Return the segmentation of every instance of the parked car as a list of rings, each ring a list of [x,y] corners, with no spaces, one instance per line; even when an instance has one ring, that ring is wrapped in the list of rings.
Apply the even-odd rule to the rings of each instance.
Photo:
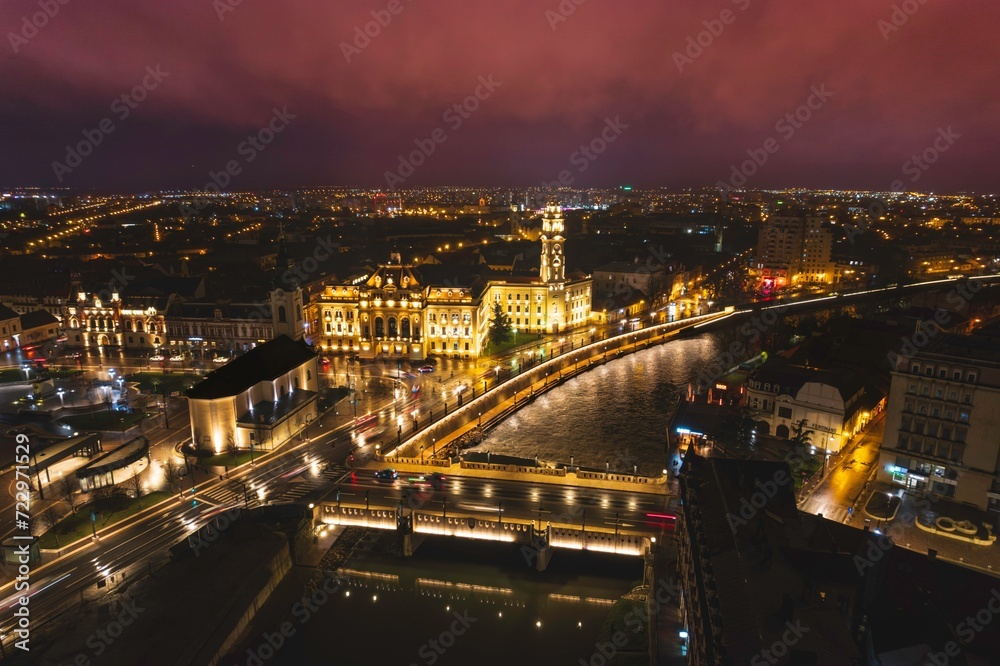
[[[149,361],[152,362],[160,362],[164,360],[164,357],[161,355],[156,355],[149,357]]]
[[[230,359],[227,357],[225,357],[220,356],[213,359],[213,363],[219,364],[223,364],[227,363]]]
[[[181,355],[174,355],[169,359],[173,362],[180,362],[184,360],[184,357]]]
[[[419,368],[419,372],[423,373],[428,372],[434,372],[435,370],[434,366],[428,365],[424,365]]]
[[[379,481],[395,481],[398,477],[398,473],[393,469],[389,468],[385,468],[375,472],[374,477]]]

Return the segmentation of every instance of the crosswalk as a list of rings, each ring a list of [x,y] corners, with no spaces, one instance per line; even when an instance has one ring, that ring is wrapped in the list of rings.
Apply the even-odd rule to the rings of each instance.
[[[297,502],[316,490],[334,484],[351,470],[342,464],[331,463],[324,468],[317,479],[303,474],[276,488],[265,489],[265,503],[271,504]],[[199,490],[193,498],[218,506],[239,506],[252,509],[262,504],[260,497],[253,488],[245,487],[240,483],[234,481],[206,490]]]

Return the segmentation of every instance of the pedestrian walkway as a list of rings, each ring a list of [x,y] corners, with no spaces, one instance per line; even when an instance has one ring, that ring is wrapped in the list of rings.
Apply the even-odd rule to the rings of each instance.
[[[1000,576],[1000,544],[978,545],[967,541],[954,539],[924,531],[914,524],[917,514],[923,512],[929,516],[928,522],[933,522],[934,516],[948,514],[943,502],[904,491],[901,505],[894,520],[890,523],[868,519],[857,509],[847,524],[861,528],[865,526],[889,535],[896,545],[921,553],[934,550],[938,558],[977,569]],[[872,493],[898,491],[885,484],[873,484]],[[996,518],[989,516],[995,533],[997,531]]]

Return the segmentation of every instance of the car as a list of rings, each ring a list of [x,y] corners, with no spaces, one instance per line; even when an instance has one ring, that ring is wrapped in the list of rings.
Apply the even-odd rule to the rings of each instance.
[[[164,357],[161,355],[156,355],[149,357],[149,361],[154,362],[160,362],[164,360]]]
[[[171,356],[170,361],[175,362],[179,362],[184,360],[184,357],[181,355],[173,355],[175,356]]]
[[[374,475],[375,479],[379,481],[394,481],[398,478],[398,474],[396,470],[390,468],[386,468],[377,471]]]
[[[419,372],[421,373],[430,372],[434,372],[435,370],[434,366],[430,365],[424,365],[419,368]]]
[[[431,485],[434,489],[439,489],[443,488],[446,477],[442,473],[436,472],[427,476],[426,479]]]
[[[219,364],[223,364],[228,362],[230,359],[227,357],[225,357],[220,356],[213,359],[213,363]]]
[[[330,362],[329,358],[325,357],[324,356],[321,360],[321,364],[324,366],[329,366]]]

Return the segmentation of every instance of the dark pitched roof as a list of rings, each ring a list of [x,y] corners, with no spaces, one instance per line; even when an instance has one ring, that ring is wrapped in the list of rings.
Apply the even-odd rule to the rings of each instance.
[[[21,326],[22,331],[46,325],[58,324],[59,320],[49,312],[45,310],[35,310],[20,316]],[[0,319],[4,318],[0,315]]]
[[[276,338],[258,346],[217,370],[211,373],[201,382],[187,391],[187,397],[195,399],[213,399],[237,395],[260,382],[272,380],[316,356],[312,350],[303,342],[294,340],[284,334]]]
[[[7,307],[0,303],[0,321],[19,318],[19,315],[15,311]]]

